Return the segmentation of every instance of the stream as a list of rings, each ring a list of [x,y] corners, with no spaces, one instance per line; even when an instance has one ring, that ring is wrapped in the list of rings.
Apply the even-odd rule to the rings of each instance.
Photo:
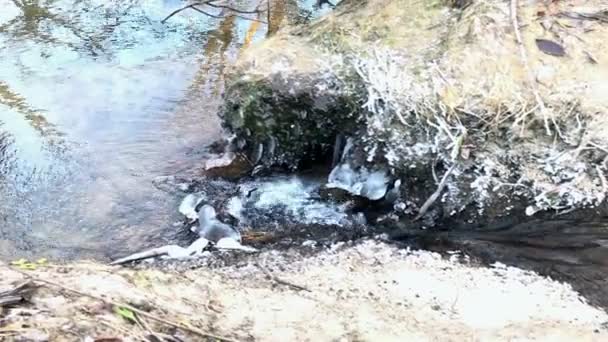
[[[458,249],[473,256],[483,264],[498,261],[528,268],[570,283],[595,304],[608,307],[605,292],[608,274],[608,223],[559,220],[512,224],[480,230],[432,231],[374,228],[361,213],[340,203],[328,203],[319,197],[319,187],[327,175],[279,176],[266,179],[249,179],[238,185],[220,181],[194,185],[167,177],[196,169],[207,155],[203,147],[220,138],[220,125],[217,114],[221,101],[224,68],[236,59],[244,47],[276,30],[285,15],[302,21],[324,13],[313,9],[314,0],[284,1],[271,13],[269,26],[231,15],[218,19],[185,10],[162,23],[162,19],[184,4],[177,0],[0,0],[0,173],[0,260],[43,256],[56,259],[92,258],[104,260],[169,243],[184,243],[189,237],[180,236],[184,219],[176,210],[188,191],[213,199],[216,206],[230,211],[237,198],[240,208],[250,213],[243,220],[244,227],[259,234],[248,238],[255,245],[264,242],[276,247],[313,242],[327,243],[386,233],[396,242],[442,252]],[[237,2],[245,8],[255,7],[254,0]],[[172,191],[184,185],[184,191]]]
[[[162,23],[167,15],[185,4],[179,0],[0,0],[0,159],[0,258],[6,259],[39,255],[63,259],[87,257],[102,258],[173,241],[180,196],[158,189],[153,183],[155,178],[195,167],[202,160],[202,147],[217,139],[220,131],[217,112],[223,87],[222,78],[225,66],[233,62],[245,45],[264,37],[269,30],[268,26],[225,13],[223,9],[209,9],[211,14],[225,18],[212,18],[193,11],[183,11]],[[315,17],[312,0],[279,2],[271,10],[271,29],[275,30],[284,18]],[[239,8],[250,9],[256,6],[257,1],[238,1]]]

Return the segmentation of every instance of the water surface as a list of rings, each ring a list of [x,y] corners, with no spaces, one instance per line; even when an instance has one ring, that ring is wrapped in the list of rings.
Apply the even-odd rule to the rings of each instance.
[[[267,35],[268,25],[232,15],[226,10],[208,8],[209,12],[222,18],[212,18],[193,11],[184,11],[162,23],[162,19],[185,3],[175,0],[0,0],[0,150],[0,259],[41,255],[60,258],[83,257],[99,257],[141,249],[171,240],[179,197],[155,188],[152,181],[159,176],[175,173],[200,163],[202,147],[219,137],[219,124],[216,114],[221,101],[223,72],[238,56],[244,46]],[[270,19],[272,31],[287,19],[317,16],[312,11],[313,1],[274,1],[270,15],[264,14],[260,19]],[[235,1],[235,6],[249,10],[258,5],[257,1]]]

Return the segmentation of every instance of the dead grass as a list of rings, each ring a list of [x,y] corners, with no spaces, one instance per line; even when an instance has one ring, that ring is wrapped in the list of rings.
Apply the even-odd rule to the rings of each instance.
[[[367,132],[361,139],[366,148],[381,155],[391,168],[402,171],[417,167],[431,168],[439,160],[446,164],[460,163],[454,175],[468,175],[470,185],[447,184],[456,211],[474,201],[481,207],[501,204],[487,202],[498,193],[509,198],[516,195],[530,200],[528,213],[551,209],[561,211],[598,205],[606,199],[605,174],[608,170],[608,84],[608,51],[603,46],[608,33],[608,23],[591,15],[606,10],[606,4],[598,0],[580,2],[572,0],[530,3],[521,1],[477,0],[465,6],[448,6],[442,1],[394,0],[369,0],[365,1],[345,1],[341,9],[308,27],[287,29],[245,52],[231,74],[240,80],[261,81],[277,78],[296,80],[313,78],[319,81],[318,89],[324,89],[323,78],[330,84],[339,82],[342,94],[363,105],[362,112]],[[536,39],[549,39],[564,48],[565,56],[550,55],[537,48]]]

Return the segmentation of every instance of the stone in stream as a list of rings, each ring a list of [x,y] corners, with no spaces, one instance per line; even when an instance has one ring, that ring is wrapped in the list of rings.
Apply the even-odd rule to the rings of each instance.
[[[206,176],[232,179],[236,179],[246,175],[252,170],[253,166],[247,157],[240,153],[227,152],[214,158],[209,159],[205,162],[203,174]]]

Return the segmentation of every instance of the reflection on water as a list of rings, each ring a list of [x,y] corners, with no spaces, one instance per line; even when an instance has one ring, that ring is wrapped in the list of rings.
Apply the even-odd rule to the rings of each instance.
[[[0,0],[0,140],[0,258],[11,258],[33,254],[60,257],[88,256],[97,257],[143,248],[170,240],[177,199],[153,187],[151,179],[195,163],[200,155],[192,152],[217,137],[219,127],[216,116],[224,69],[238,54],[242,46],[269,33],[267,24],[243,19],[223,9],[213,9],[212,13],[222,18],[210,18],[193,11],[182,11],[163,24],[161,20],[184,3],[176,0]],[[273,0],[271,16],[272,30],[288,20],[311,15],[314,1],[278,0]],[[250,9],[260,5],[257,0],[234,1],[235,7]]]

